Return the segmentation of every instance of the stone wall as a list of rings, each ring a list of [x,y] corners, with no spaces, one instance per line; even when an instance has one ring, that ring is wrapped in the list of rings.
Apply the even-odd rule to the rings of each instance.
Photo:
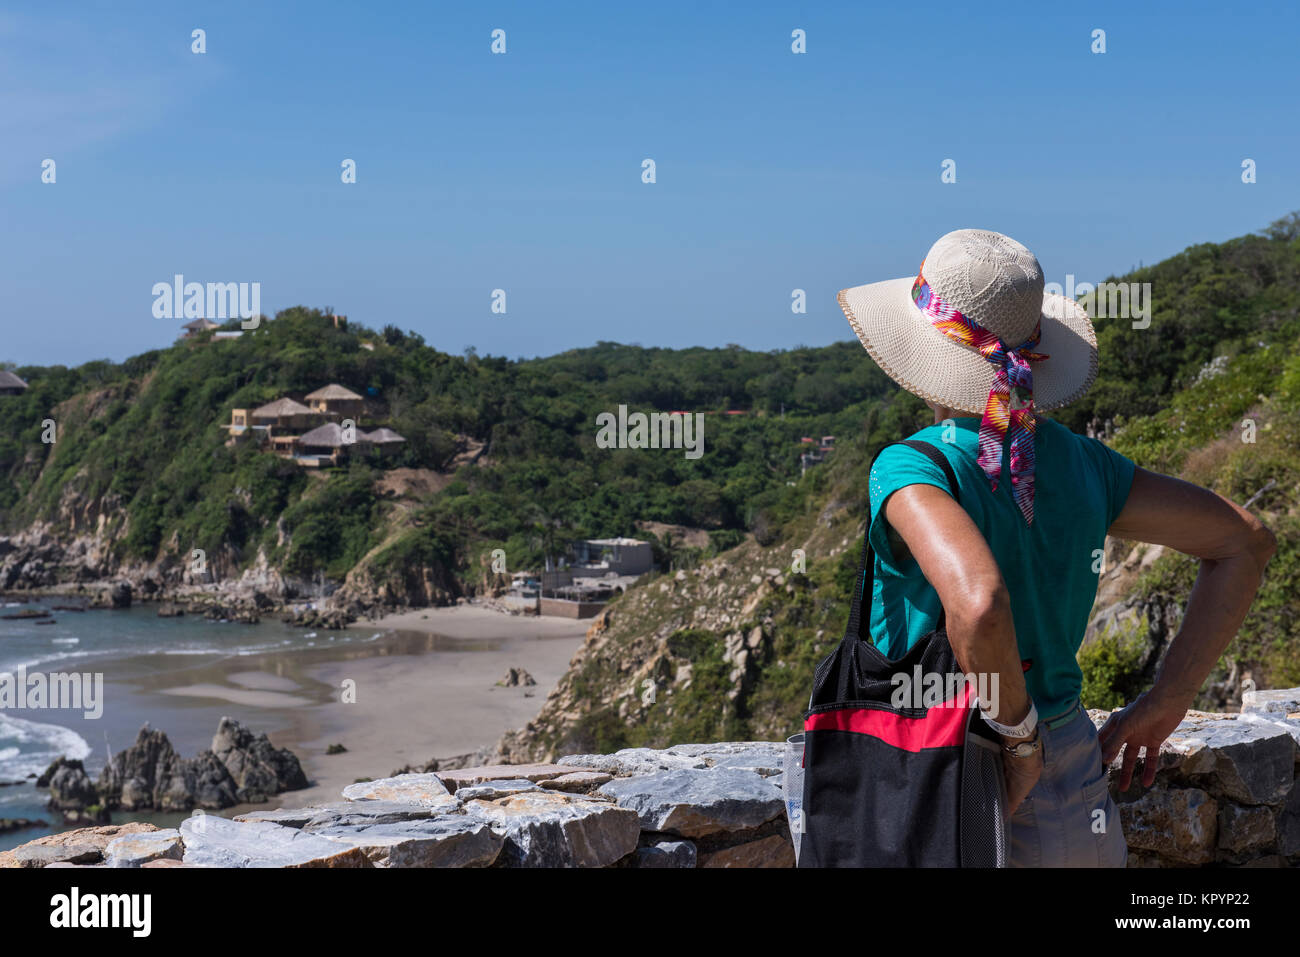
[[[1110,768],[1112,796],[1116,799],[1133,867],[1246,866],[1300,866],[1300,787],[1295,786],[1300,749],[1300,688],[1277,691],[1245,692],[1241,714],[1190,712],[1160,750],[1158,775],[1150,790],[1142,787],[1138,771],[1128,792],[1117,791],[1118,761]],[[1105,721],[1107,712],[1089,712],[1098,727]]]
[[[551,764],[495,765],[399,775],[346,787],[341,801],[304,808],[254,812],[230,819],[198,812],[171,831],[140,824],[85,828],[39,839],[0,856],[3,867],[85,866],[482,867],[791,867],[795,860],[782,792],[784,745],[779,742],[730,742],[566,756]],[[1190,713],[1162,748],[1154,787],[1118,793],[1112,766],[1112,787],[1130,849],[1130,866],[1300,866],[1300,788],[1295,787],[1300,735],[1300,689],[1248,694],[1242,714]],[[1089,712],[1098,725],[1107,718],[1106,712]]]

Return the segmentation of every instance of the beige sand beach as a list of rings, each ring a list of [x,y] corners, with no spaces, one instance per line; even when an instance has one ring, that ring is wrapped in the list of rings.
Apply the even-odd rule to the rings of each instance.
[[[508,729],[520,727],[532,719],[580,646],[591,621],[515,616],[473,606],[408,611],[364,626],[368,629],[434,636],[425,651],[328,661],[305,669],[312,678],[334,689],[332,702],[291,709],[293,730],[271,736],[277,745],[290,747],[299,757],[315,787],[283,795],[280,803],[294,805],[338,799],[339,791],[358,778],[385,776],[396,768],[491,746]],[[495,684],[512,666],[525,669],[538,681],[534,687],[502,687]],[[355,703],[342,703],[345,681],[355,682]],[[342,743],[347,753],[326,755],[328,745]],[[286,695],[292,688],[262,688],[267,694]]]

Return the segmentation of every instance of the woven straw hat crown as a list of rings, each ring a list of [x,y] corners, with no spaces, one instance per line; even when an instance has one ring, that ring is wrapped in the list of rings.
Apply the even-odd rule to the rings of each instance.
[[[1000,338],[1007,350],[1024,347],[1041,322],[1041,340],[1032,350],[1033,396],[1035,411],[1051,411],[1074,401],[1088,389],[1097,375],[1096,332],[1081,305],[1057,292],[1045,292],[1044,275],[1037,259],[1024,245],[1001,233],[978,229],[960,229],[942,236],[931,248],[920,270],[933,295],[928,301],[942,300],[942,310],[954,310]],[[907,390],[949,409],[982,416],[997,372],[981,351],[935,327],[934,314],[919,303],[914,274],[842,289],[837,299],[856,335],[883,371]]]
[[[922,271],[925,279],[940,298],[969,318],[998,336],[1007,347],[1016,348],[1032,335],[1041,318],[1044,299],[1044,277],[1038,260],[1026,247],[1005,235],[985,230],[963,229],[945,234],[931,248],[925,259]]]

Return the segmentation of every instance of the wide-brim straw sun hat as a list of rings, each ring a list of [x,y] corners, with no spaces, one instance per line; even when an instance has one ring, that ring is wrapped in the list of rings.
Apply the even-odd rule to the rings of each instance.
[[[1007,349],[1014,350],[1031,341],[1036,329],[1042,329],[1032,352],[1048,358],[1031,359],[1033,408],[1041,412],[1060,408],[1080,398],[1095,381],[1098,365],[1096,334],[1085,309],[1060,294],[1044,294],[1044,277],[1038,260],[1026,247],[1002,233],[965,228],[945,234],[931,248],[917,274],[843,289],[837,299],[859,340],[882,370],[906,390],[952,410],[981,415],[985,409],[997,370],[978,350],[953,338],[935,325],[935,309],[953,311],[997,336]]]

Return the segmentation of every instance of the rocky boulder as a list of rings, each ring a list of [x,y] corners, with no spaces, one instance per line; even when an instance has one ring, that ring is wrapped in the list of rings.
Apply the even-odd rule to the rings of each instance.
[[[164,732],[143,727],[133,745],[114,756],[99,777],[98,792],[105,806],[126,811],[156,810],[181,811],[197,808],[219,810],[243,803],[259,803],[284,790],[308,786],[306,777],[296,757],[289,750],[273,748],[265,734],[255,734],[228,718],[223,718],[213,741],[214,749],[203,751],[191,759],[178,756]]]
[[[288,749],[274,748],[265,733],[255,734],[231,718],[223,717],[212,742],[212,752],[225,767],[234,781],[240,803],[258,803],[284,791],[300,789],[308,786],[308,781],[299,761]]]
[[[165,778],[172,763],[179,759],[165,733],[151,728],[146,724],[138,733],[136,742],[113,757],[100,774],[98,789],[107,807],[129,811],[155,809],[158,783]]]
[[[48,788],[50,792],[47,804],[49,808],[57,810],[75,810],[87,807],[98,803],[99,797],[94,785],[86,771],[81,760],[69,759],[61,756],[54,761],[36,781],[36,786]]]
[[[118,609],[130,608],[132,603],[133,591],[131,584],[129,582],[123,581],[114,584],[109,591],[108,596],[111,607]]]

